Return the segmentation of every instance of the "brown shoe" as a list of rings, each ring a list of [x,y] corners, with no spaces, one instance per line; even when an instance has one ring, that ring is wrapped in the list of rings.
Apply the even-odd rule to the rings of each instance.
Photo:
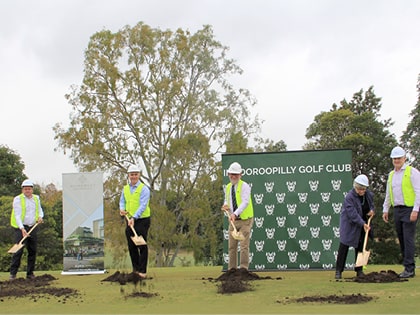
[[[147,277],[146,273],[137,272],[139,273],[137,273],[141,279],[146,279]]]

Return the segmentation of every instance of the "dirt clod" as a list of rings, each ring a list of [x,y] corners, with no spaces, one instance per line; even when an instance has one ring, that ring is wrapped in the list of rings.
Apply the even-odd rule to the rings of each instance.
[[[261,277],[255,273],[249,271],[243,268],[232,268],[217,278],[215,280],[211,278],[207,280],[214,281],[219,281],[218,288],[218,293],[225,294],[238,293],[248,291],[252,291],[253,289],[249,281],[269,279],[273,279],[270,277]],[[280,277],[276,279],[281,279]]]
[[[358,277],[355,277],[352,281],[356,282],[365,283],[380,283],[399,282],[408,281],[408,279],[400,278],[399,277],[399,276],[395,271],[391,270],[386,270],[388,271],[373,272],[362,275]]]
[[[101,281],[115,282],[121,285],[125,285],[129,283],[133,283],[136,291],[132,293],[124,296],[127,298],[137,298],[135,297],[150,298],[159,295],[156,293],[145,292],[141,291],[141,286],[145,287],[146,280],[153,279],[150,277],[144,278],[140,277],[138,273],[132,272],[133,273],[128,273],[117,271],[115,273]],[[119,291],[123,294],[125,294],[125,291],[122,286]],[[140,289],[137,288],[140,287]]]
[[[145,279],[139,276],[138,273],[132,272],[133,273],[128,273],[117,271],[115,273],[104,279],[101,281],[117,282],[121,285],[124,285],[128,283],[132,283],[137,284],[142,281],[147,279],[151,279],[152,278],[147,278]]]

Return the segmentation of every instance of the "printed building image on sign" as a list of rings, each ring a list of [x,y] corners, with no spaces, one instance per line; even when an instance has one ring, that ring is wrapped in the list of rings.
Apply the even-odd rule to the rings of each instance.
[[[77,173],[63,174],[63,239],[64,243],[63,264],[63,274],[79,274],[104,273],[104,225],[103,202],[103,174],[99,172],[86,173]]]
[[[243,169],[242,180],[249,183],[252,188],[251,194],[254,210],[254,223],[251,233],[249,270],[259,271],[268,270],[285,270],[334,269],[339,243],[339,230],[340,214],[345,195],[352,187],[351,150],[331,150],[327,151],[297,151],[273,153],[229,154],[222,155],[223,180],[224,189],[229,182],[227,170],[232,162],[239,162]],[[227,270],[228,256],[228,222],[227,217],[224,223],[224,270]],[[346,268],[353,267],[354,253],[349,253]]]

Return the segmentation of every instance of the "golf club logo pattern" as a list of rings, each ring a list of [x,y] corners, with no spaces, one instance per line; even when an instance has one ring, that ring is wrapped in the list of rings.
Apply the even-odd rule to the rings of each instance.
[[[227,165],[237,160],[245,170],[242,179],[252,185],[252,197],[254,208],[254,222],[250,244],[250,260],[249,269],[258,271],[267,270],[283,270],[334,269],[339,241],[339,218],[345,195],[351,188],[352,183],[351,166],[351,153],[346,150],[337,150],[333,155],[330,151],[301,152],[309,155],[305,158],[311,161],[320,161],[318,165],[309,165],[282,167],[277,167],[277,174],[274,174],[274,168],[252,167],[254,160],[238,155],[223,163]],[[225,242],[223,256],[226,268],[228,263],[227,242]],[[229,237],[227,221],[225,222],[223,234],[226,241]],[[352,258],[345,263],[347,268],[353,267]],[[277,155],[284,158],[288,154],[282,153]],[[299,163],[298,159],[294,157],[293,162]],[[277,154],[266,154],[270,158]],[[310,158],[318,155],[324,157]],[[285,164],[290,163],[287,159]],[[334,156],[336,152],[339,157]]]

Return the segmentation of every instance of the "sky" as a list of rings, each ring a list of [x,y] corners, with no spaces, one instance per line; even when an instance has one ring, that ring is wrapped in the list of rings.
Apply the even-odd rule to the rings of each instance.
[[[331,109],[332,104],[352,99],[353,94],[373,86],[375,95],[382,99],[381,120],[391,118],[394,123],[390,130],[399,139],[410,120],[409,114],[414,108],[418,99],[416,87],[420,70],[420,0],[354,0],[350,1],[330,0],[90,0],[0,0],[0,145],[5,145],[19,155],[25,165],[24,173],[37,184],[44,185],[52,183],[61,188],[63,173],[73,173],[78,171],[68,156],[61,150],[57,151],[58,143],[54,138],[53,126],[58,123],[68,127],[71,108],[65,98],[72,85],[80,85],[83,77],[84,52],[92,35],[105,29],[117,32],[125,26],[143,22],[154,28],[175,30],[179,28],[195,32],[205,25],[211,25],[216,39],[229,48],[228,58],[232,58],[244,71],[242,75],[231,79],[235,87],[248,89],[258,102],[252,111],[264,121],[261,132],[262,137],[285,142],[288,150],[300,150],[307,141],[305,133],[317,114]]]

